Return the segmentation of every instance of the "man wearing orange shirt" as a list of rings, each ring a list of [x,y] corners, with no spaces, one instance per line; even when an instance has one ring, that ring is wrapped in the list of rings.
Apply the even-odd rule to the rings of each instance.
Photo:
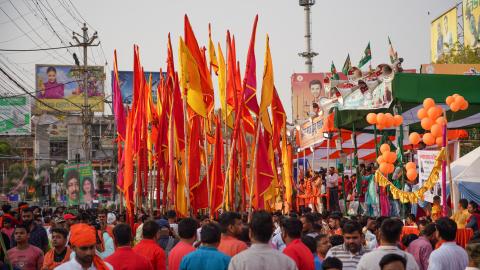
[[[52,244],[53,248],[51,249],[45,254],[43,263],[42,270],[53,270],[58,266],[70,260],[71,249],[66,245],[67,243],[68,231],[63,228],[52,228]]]
[[[232,257],[244,250],[247,249],[247,245],[241,241],[236,238],[242,231],[242,223],[241,214],[234,212],[226,212],[221,214],[219,218],[219,222],[222,233],[220,245],[218,246],[218,250],[223,253],[231,257]]]
[[[193,245],[196,239],[196,233],[198,226],[198,222],[191,218],[186,218],[181,220],[178,224],[178,232],[180,240],[170,252],[168,258],[168,270],[178,270],[181,262],[184,256],[196,250]]]
[[[160,227],[154,220],[150,220],[143,223],[143,227],[142,234],[143,238],[133,249],[133,251],[149,259],[154,269],[162,270],[166,270],[166,256],[164,251],[156,242],[159,237],[159,233]]]

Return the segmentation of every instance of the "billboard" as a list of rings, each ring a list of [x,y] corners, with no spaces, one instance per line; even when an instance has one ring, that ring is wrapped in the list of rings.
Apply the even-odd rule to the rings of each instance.
[[[418,160],[419,175],[418,178],[419,179],[418,186],[422,187],[427,180],[431,173],[433,167],[435,163],[435,159],[438,155],[440,151],[434,150],[418,150],[417,154]],[[433,197],[437,195],[441,197],[441,190],[442,176],[440,172],[438,181],[432,189],[428,190],[424,193],[424,200],[431,203],[433,202]]]
[[[31,124],[30,99],[25,96],[19,96],[17,97],[4,97],[0,98],[0,135],[27,135],[31,133]]]
[[[64,171],[64,181],[66,188],[67,204],[68,206],[77,205],[84,205],[91,206],[95,197],[95,188],[93,178],[93,172],[91,163],[78,163],[65,166]]]
[[[133,71],[118,71],[119,82],[120,90],[122,95],[122,99],[124,104],[131,104],[133,99]],[[145,72],[146,79],[149,80],[150,74],[152,75],[152,97],[155,103],[156,102],[157,88],[160,81],[160,72]],[[166,72],[161,73],[165,79],[166,77]],[[112,72],[112,90],[113,88],[113,70]]]
[[[454,44],[458,41],[457,28],[457,10],[456,6],[455,6],[431,22],[431,62],[436,62],[440,58],[442,54],[448,51],[447,45],[451,47]]]
[[[314,115],[312,103],[318,103],[319,99],[329,94],[325,92],[324,81],[332,73],[327,73],[295,73],[291,76],[292,98],[292,111],[294,120],[301,120],[306,119]],[[341,80],[345,80],[348,78],[342,73],[338,73]]]
[[[80,112],[84,103],[84,96],[83,92],[84,86],[84,70],[80,67],[69,65],[46,65],[40,64],[35,67],[36,81],[36,96],[40,101],[36,101],[34,112],[41,113],[45,111],[49,111],[53,112],[57,110],[69,112]],[[105,75],[103,66],[88,66],[86,74],[88,82],[87,85],[88,103],[93,112],[104,112],[104,87]]]
[[[475,48],[480,46],[480,0],[463,0],[463,17],[464,23],[463,21],[464,31],[464,44]]]
[[[421,73],[432,74],[440,74],[461,75],[475,75],[480,76],[480,64],[421,64]]]

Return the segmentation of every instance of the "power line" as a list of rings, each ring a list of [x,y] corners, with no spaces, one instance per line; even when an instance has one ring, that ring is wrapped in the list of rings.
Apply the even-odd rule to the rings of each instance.
[[[0,51],[13,52],[28,52],[41,51],[45,51],[62,49],[69,48],[78,47],[78,45],[67,45],[69,46],[54,47],[46,48],[28,49],[1,49],[0,47]]]

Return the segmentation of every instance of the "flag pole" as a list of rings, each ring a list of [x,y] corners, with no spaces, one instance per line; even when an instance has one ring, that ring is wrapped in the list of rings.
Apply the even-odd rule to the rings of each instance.
[[[250,193],[249,212],[248,216],[250,221],[253,209],[253,194],[256,175],[257,150],[258,148],[260,129],[260,116],[258,116],[256,126],[255,146],[254,151],[253,163],[251,167],[252,167],[252,171],[250,183]]]

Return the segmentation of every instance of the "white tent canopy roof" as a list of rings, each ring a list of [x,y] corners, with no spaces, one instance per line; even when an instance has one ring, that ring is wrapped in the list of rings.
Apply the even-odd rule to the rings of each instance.
[[[480,182],[480,146],[466,155],[460,158],[451,164],[452,176],[454,182]]]

